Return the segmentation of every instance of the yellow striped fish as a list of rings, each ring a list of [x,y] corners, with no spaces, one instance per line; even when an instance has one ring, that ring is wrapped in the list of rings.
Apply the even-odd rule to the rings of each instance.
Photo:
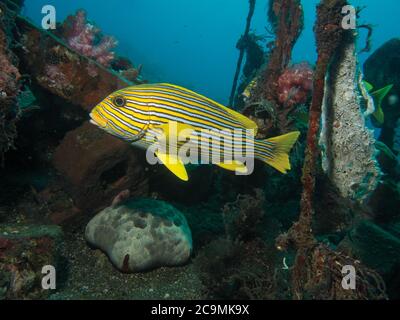
[[[299,135],[298,130],[284,135],[264,140],[253,139],[257,131],[257,124],[243,115],[220,104],[204,96],[179,86],[166,83],[131,86],[112,93],[96,106],[90,114],[92,123],[111,134],[129,142],[133,145],[146,149],[153,145],[159,135],[160,131],[164,133],[167,141],[177,140],[176,148],[182,147],[187,141],[201,149],[200,156],[206,151],[212,155],[223,155],[220,162],[213,163],[225,169],[239,172],[245,174],[248,170],[243,161],[237,159],[234,155],[249,146],[254,152],[253,157],[263,161],[284,174],[290,169],[289,158],[288,154]],[[159,160],[180,179],[187,181],[188,177],[182,158],[177,152],[171,152],[171,147],[155,153]],[[183,132],[187,132],[183,140],[176,138]],[[171,131],[172,125],[176,130]],[[246,134],[250,131],[251,135]]]

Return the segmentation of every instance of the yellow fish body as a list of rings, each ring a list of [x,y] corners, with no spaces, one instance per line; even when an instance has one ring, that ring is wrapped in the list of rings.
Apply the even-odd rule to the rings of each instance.
[[[290,169],[288,153],[299,136],[298,131],[265,140],[257,140],[249,138],[247,134],[238,134],[237,132],[252,132],[253,138],[257,131],[256,123],[239,113],[201,95],[180,86],[164,83],[132,86],[112,93],[96,106],[90,114],[92,123],[111,134],[127,141],[133,145],[145,149],[149,149],[157,139],[160,129],[165,135],[170,146],[172,140],[177,141],[176,147],[180,148],[189,140],[202,150],[206,149],[209,153],[227,156],[227,153],[232,152],[231,157],[237,150],[241,150],[250,144],[254,151],[254,158],[261,160],[283,173]],[[155,152],[158,159],[170,170],[182,180],[188,180],[188,176],[182,159],[177,152],[171,152],[170,147]],[[213,163],[225,169],[240,172],[245,175],[247,169],[243,162],[236,159]],[[209,144],[211,138],[218,143]],[[184,140],[180,139],[185,131]],[[174,127],[175,131],[170,129]]]
[[[243,92],[242,95],[245,99],[249,99],[251,95],[253,88],[257,85],[257,81],[258,81],[257,77],[256,77],[249,83]]]

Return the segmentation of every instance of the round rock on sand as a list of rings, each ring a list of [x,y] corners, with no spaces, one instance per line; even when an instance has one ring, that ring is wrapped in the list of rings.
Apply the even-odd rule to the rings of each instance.
[[[88,224],[85,232],[86,240],[92,245],[106,252],[115,266],[123,272],[139,272],[163,266],[175,266],[183,264],[189,259],[192,249],[192,239],[190,230],[184,215],[172,206],[165,202],[151,199],[141,199],[137,200],[130,200],[115,207],[108,207],[96,215]]]

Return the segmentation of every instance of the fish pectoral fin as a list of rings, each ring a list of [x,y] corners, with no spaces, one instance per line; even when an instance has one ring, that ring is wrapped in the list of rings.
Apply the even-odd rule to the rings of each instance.
[[[177,138],[184,139],[189,138],[195,129],[195,128],[190,125],[182,123],[176,122],[172,123],[167,123],[159,125],[154,128],[157,128],[162,129],[164,134],[167,139],[168,140],[172,138]],[[175,128],[172,126],[176,126]]]
[[[173,173],[179,178],[184,181],[188,181],[188,175],[184,165],[182,161],[178,156],[174,155],[169,155],[165,153],[156,153],[156,155],[161,162]]]
[[[244,174],[248,173],[248,170],[245,164],[239,161],[235,160],[236,161],[232,161],[224,163],[220,163],[216,164],[218,166],[224,169],[232,171],[236,171],[236,172]]]

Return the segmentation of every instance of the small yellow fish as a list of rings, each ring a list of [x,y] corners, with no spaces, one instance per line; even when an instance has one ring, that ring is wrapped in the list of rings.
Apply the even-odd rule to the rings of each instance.
[[[251,95],[252,89],[256,86],[258,78],[254,78],[247,86],[243,92],[242,95],[245,99],[249,99]]]
[[[245,174],[249,172],[245,162],[234,156],[250,146],[253,151],[252,157],[263,161],[284,174],[290,169],[288,154],[299,135],[298,131],[265,140],[258,140],[254,139],[257,129],[256,123],[241,114],[199,94],[179,86],[165,83],[158,84],[146,84],[134,86],[119,90],[111,94],[96,106],[90,114],[91,122],[100,128],[115,136],[127,141],[133,145],[148,150],[158,140],[160,131],[165,134],[168,146],[172,145],[172,141],[177,141],[176,147],[182,148],[188,141],[202,152],[206,151],[213,155],[223,155],[220,162],[211,162],[225,169]],[[182,156],[170,148],[166,148],[155,151],[156,158],[161,162],[180,179],[187,181],[188,177]],[[247,134],[252,133],[251,137]]]

